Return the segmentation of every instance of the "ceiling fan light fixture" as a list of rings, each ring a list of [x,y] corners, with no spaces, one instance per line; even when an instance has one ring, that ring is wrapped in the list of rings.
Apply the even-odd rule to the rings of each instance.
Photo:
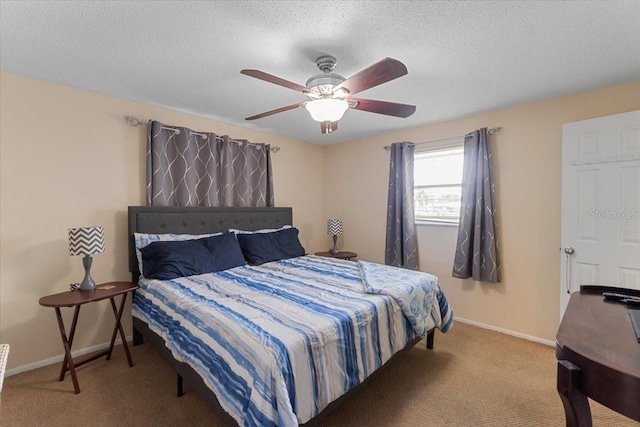
[[[310,101],[305,104],[305,107],[310,114],[313,120],[320,122],[334,122],[340,120],[343,116],[345,112],[349,107],[348,101],[341,99],[324,98]]]

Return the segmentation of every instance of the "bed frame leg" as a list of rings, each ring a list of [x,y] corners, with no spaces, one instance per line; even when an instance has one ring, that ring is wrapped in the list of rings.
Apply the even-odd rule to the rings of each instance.
[[[426,345],[427,349],[433,349],[434,347],[434,341],[435,333],[435,329],[434,329],[430,331],[427,336]]]
[[[184,393],[183,388],[183,379],[181,375],[179,374],[177,374],[177,395],[178,397],[182,397]]]
[[[140,345],[144,343],[144,339],[143,334],[134,327],[133,330],[133,345],[135,346]]]

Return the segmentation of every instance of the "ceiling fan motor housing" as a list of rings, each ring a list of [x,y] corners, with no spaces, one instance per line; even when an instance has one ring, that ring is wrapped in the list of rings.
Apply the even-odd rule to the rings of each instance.
[[[322,73],[317,75],[316,75],[307,80],[306,85],[307,88],[316,90],[321,94],[332,94],[332,88],[338,85],[346,80],[344,77],[334,73]]]
[[[330,55],[324,55],[317,58],[316,63],[317,67],[323,72],[313,76],[307,80],[306,85],[307,88],[315,90],[321,95],[333,95],[332,88],[346,80],[343,76],[331,72],[336,66],[337,62],[336,58]]]

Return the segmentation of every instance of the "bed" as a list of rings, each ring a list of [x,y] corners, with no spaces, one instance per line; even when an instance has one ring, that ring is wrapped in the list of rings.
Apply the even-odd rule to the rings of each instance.
[[[207,237],[214,233],[226,233],[231,229],[247,231],[272,230],[265,234],[233,235],[241,244],[244,255],[253,262],[250,243],[261,247],[274,236],[297,236],[290,208],[133,207],[129,208],[129,266],[133,280],[140,284],[132,308],[135,346],[145,342],[155,347],[177,373],[178,395],[182,393],[183,381],[219,413],[227,425],[281,426],[312,425],[338,405],[363,383],[371,378],[396,355],[427,337],[427,347],[432,348],[435,328],[447,332],[453,321],[452,311],[433,276],[363,262],[355,262],[302,254],[273,260],[268,259],[211,273],[156,279],[150,277],[145,263],[145,278],[140,275],[140,255],[148,236],[178,235],[177,240],[195,237],[207,241],[229,237]],[[390,274],[415,274],[430,280],[429,286],[417,286],[411,289],[412,300],[400,300],[378,284]],[[414,316],[417,300],[428,311],[427,316]]]

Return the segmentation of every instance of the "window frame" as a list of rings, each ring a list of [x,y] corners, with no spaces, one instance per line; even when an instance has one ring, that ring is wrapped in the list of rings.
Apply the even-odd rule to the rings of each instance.
[[[422,185],[416,185],[415,178],[415,173],[416,159],[420,154],[445,150],[463,148],[463,161],[464,159],[464,136],[447,139],[432,143],[428,143],[416,144],[414,152],[414,223],[418,225],[443,226],[448,227],[458,227],[460,219],[459,213],[456,220],[444,220],[419,218],[416,214],[415,191],[417,187],[426,187]],[[439,187],[454,186],[459,184],[447,184],[443,185],[432,185],[432,187]],[[460,181],[460,187],[462,184],[462,175]]]

